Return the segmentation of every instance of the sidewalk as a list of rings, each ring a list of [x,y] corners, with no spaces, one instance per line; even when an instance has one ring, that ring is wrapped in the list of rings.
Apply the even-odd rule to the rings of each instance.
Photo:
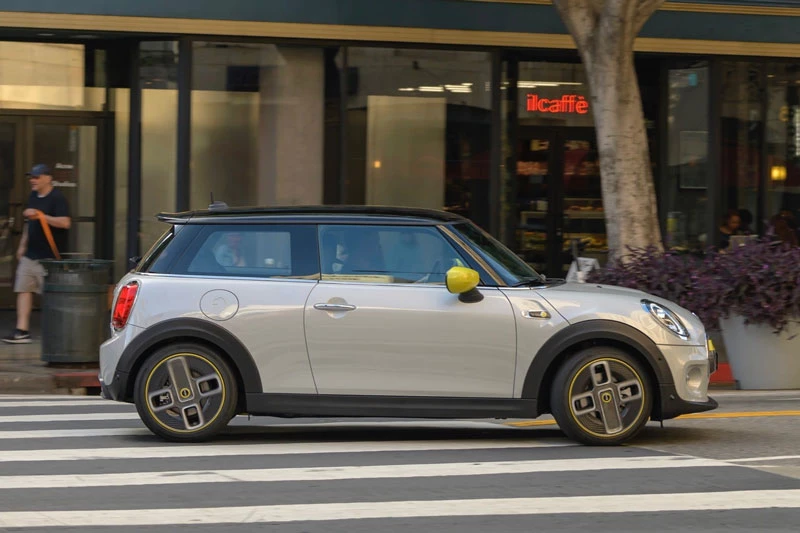
[[[99,383],[97,378],[98,364],[62,364],[54,365],[41,361],[41,339],[40,316],[39,311],[34,311],[31,321],[31,333],[34,341],[29,344],[13,345],[0,342],[0,394],[74,394],[78,395],[99,394]],[[4,336],[14,328],[16,316],[14,311],[0,310],[0,336]]]

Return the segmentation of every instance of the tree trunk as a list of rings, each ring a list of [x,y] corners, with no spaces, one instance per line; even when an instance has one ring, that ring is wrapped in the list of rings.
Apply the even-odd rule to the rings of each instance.
[[[552,0],[575,41],[588,76],[600,159],[601,183],[610,261],[619,260],[624,261],[629,249],[653,247],[663,250],[653,178],[640,91],[634,65],[633,49],[635,37],[645,22],[665,0]]]
[[[624,50],[604,50],[605,46],[600,45],[592,51],[594,56],[588,72],[600,161],[602,194],[605,213],[610,259],[625,259],[621,256],[627,253],[627,247],[642,248],[654,245],[661,250],[661,233],[658,220],[658,212],[640,92],[633,62],[633,54]]]

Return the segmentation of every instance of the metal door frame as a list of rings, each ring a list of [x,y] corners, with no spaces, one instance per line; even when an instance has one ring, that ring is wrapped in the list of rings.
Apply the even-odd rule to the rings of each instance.
[[[16,127],[15,160],[15,177],[10,196],[10,210],[14,217],[14,225],[12,229],[14,248],[18,245],[24,222],[21,215],[27,198],[24,175],[34,163],[33,158],[35,127],[39,125],[53,125],[92,126],[97,128],[96,144],[95,211],[93,217],[78,217],[73,211],[72,216],[73,222],[94,222],[94,238],[93,253],[95,258],[113,259],[114,243],[114,192],[115,186],[113,152],[113,113],[62,110],[48,111],[16,109],[1,109],[0,114],[0,123],[13,123]],[[17,260],[13,257],[13,268],[16,268]]]

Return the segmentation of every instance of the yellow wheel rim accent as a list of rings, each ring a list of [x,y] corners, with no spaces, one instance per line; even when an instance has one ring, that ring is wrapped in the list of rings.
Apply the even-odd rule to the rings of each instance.
[[[205,357],[198,354],[188,353],[177,353],[161,360],[150,372],[145,383],[145,404],[152,420],[154,420],[165,429],[171,432],[188,434],[200,431],[212,424],[219,416],[222,412],[226,399],[226,389],[224,380],[221,373],[215,364]],[[173,428],[163,423],[156,415],[153,411],[147,398],[148,391],[150,390],[150,383],[155,372],[163,365],[169,361],[179,357],[196,358],[208,364],[220,378],[221,392],[221,400],[220,407],[214,415],[207,422],[203,427],[191,430]],[[184,391],[189,389],[182,389],[178,394],[183,397]]]
[[[603,439],[609,439],[618,438],[620,434],[624,434],[627,428],[620,433],[611,435],[596,432],[589,429],[574,415],[572,403],[573,391],[576,381],[581,374],[590,366],[602,361],[616,362],[630,370],[633,375],[639,382],[642,392],[642,399],[639,411],[634,419],[634,423],[640,419],[644,410],[646,404],[647,398],[643,380],[639,373],[627,363],[619,359],[613,358],[599,358],[591,361],[587,363],[576,372],[572,379],[568,390],[569,406],[568,412],[573,421],[584,431],[593,436]],[[604,393],[601,397],[601,401],[608,403],[612,399],[610,393]],[[606,401],[606,395],[610,397]]]

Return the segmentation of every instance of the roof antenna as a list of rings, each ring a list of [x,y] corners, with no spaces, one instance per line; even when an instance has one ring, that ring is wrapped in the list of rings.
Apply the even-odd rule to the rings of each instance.
[[[228,209],[228,205],[224,202],[220,201],[214,201],[213,191],[210,194],[210,203],[208,208],[210,211],[223,210]]]

